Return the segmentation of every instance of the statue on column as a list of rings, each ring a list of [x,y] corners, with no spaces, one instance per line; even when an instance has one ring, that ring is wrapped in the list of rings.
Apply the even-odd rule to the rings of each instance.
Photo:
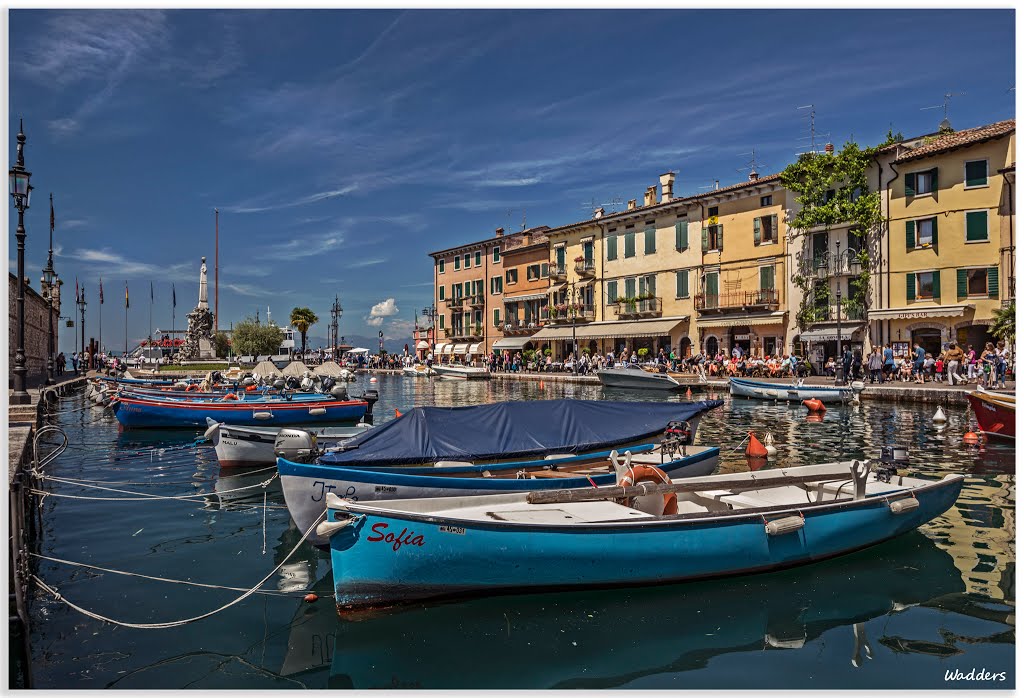
[[[199,301],[197,307],[187,315],[187,327],[185,339],[178,353],[174,355],[174,360],[178,362],[190,360],[205,360],[217,358],[212,344],[213,330],[213,317],[207,301],[207,267],[203,256],[200,270]]]

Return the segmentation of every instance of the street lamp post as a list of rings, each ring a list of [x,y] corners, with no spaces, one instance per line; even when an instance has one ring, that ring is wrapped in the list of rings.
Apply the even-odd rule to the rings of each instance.
[[[428,342],[430,346],[427,353],[431,353],[436,345],[436,321],[437,313],[436,304],[432,303],[430,306],[423,308],[422,313],[423,316],[430,319],[430,327],[428,330]]]
[[[337,294],[335,300],[330,309],[332,317],[332,357],[337,361],[338,337],[339,318],[342,313],[342,308]]]
[[[58,279],[53,267],[53,246],[52,239],[53,235],[52,216],[51,221],[48,257],[46,266],[42,271],[41,285],[44,299],[47,303],[48,327],[47,372],[46,385],[54,385],[54,356],[55,352],[53,330],[53,308],[55,291],[59,294],[57,287]],[[52,212],[52,192],[50,196],[51,210]]]
[[[26,137],[23,131],[23,122],[19,121],[19,131],[17,135],[17,157],[15,166],[9,170],[10,193],[14,201],[14,205],[18,212],[18,225],[16,230],[17,248],[17,272],[16,325],[16,350],[14,366],[12,370],[14,391],[10,399],[10,404],[29,404],[30,396],[26,390],[26,358],[24,346],[25,332],[24,302],[25,286],[24,256],[26,232],[24,226],[24,211],[29,208],[32,188],[30,184],[31,173],[24,168],[24,148]]]
[[[84,357],[86,352],[85,341],[85,314],[87,305],[84,286],[83,285],[82,292],[77,302],[80,313],[81,347],[83,360],[79,364],[82,369],[82,373],[85,374],[88,372],[88,367],[84,363]]]
[[[576,317],[577,313],[576,308],[577,292],[574,280],[570,285],[569,303],[572,326],[573,365],[573,374],[577,375],[578,357],[578,351],[576,333]]]
[[[844,255],[841,251],[840,241],[837,239],[834,257],[830,260],[827,251],[817,263],[816,272],[820,281],[827,282],[831,276],[836,282],[836,370],[835,381],[836,385],[843,385],[848,378],[845,374],[842,358],[841,315],[841,276],[844,271],[842,261]],[[856,275],[859,271],[860,263],[857,258],[857,251],[851,247],[844,252],[848,262],[848,269],[850,273]]]

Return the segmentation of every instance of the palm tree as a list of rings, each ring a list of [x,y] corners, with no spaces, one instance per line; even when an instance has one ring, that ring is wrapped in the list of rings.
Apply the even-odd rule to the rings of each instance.
[[[290,320],[290,324],[296,328],[301,334],[302,346],[302,355],[305,356],[306,344],[306,338],[307,332],[311,326],[317,323],[319,319],[313,311],[307,307],[296,307],[291,311]]]
[[[990,333],[997,338],[1011,343],[1015,337],[1015,301],[1011,301],[1007,307],[996,310],[994,314],[994,318]]]

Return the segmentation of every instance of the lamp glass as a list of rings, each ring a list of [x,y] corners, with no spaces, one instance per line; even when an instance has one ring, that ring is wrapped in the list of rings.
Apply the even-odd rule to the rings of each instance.
[[[31,173],[23,170],[12,170],[9,172],[10,184],[10,193],[17,197],[28,196],[30,189],[30,179]]]
[[[43,275],[42,279],[44,283],[48,286],[52,286],[54,282],[54,278],[55,276],[54,271],[48,267],[43,270]]]

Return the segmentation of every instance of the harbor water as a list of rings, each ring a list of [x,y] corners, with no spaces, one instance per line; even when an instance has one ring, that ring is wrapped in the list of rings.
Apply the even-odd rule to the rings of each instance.
[[[898,688],[1010,689],[1015,687],[1014,447],[995,444],[973,450],[961,442],[968,425],[968,408],[948,410],[944,429],[933,424],[934,406],[871,402],[829,409],[822,422],[808,421],[804,407],[724,397],[726,405],[702,421],[697,443],[722,446],[720,473],[876,456],[882,444],[909,447],[911,473],[930,479],[961,472],[968,477],[956,507],[918,531],[852,555],[787,571],[691,583],[595,591],[512,595],[414,606],[354,621],[340,621],[334,612],[329,554],[300,541],[301,534],[290,521],[274,468],[220,469],[210,444],[195,443],[201,432],[143,430],[119,432],[115,417],[76,394],[62,400],[51,419],[69,435],[70,447],[47,468],[41,512],[42,533],[33,550],[32,572],[61,595],[60,601],[36,585],[31,588],[32,672],[36,688],[206,689],[389,688],[781,689]],[[549,399],[680,400],[686,398],[559,383],[435,380],[388,375],[373,384],[360,375],[351,392],[377,387],[376,423],[415,406]],[[748,431],[773,434],[779,455],[768,463],[747,461],[741,443]],[[235,600],[281,564],[257,593],[205,619],[170,627],[134,628],[130,624],[162,624],[202,616]],[[125,625],[106,622],[72,609],[68,602]],[[311,589],[320,599],[303,601]]]

